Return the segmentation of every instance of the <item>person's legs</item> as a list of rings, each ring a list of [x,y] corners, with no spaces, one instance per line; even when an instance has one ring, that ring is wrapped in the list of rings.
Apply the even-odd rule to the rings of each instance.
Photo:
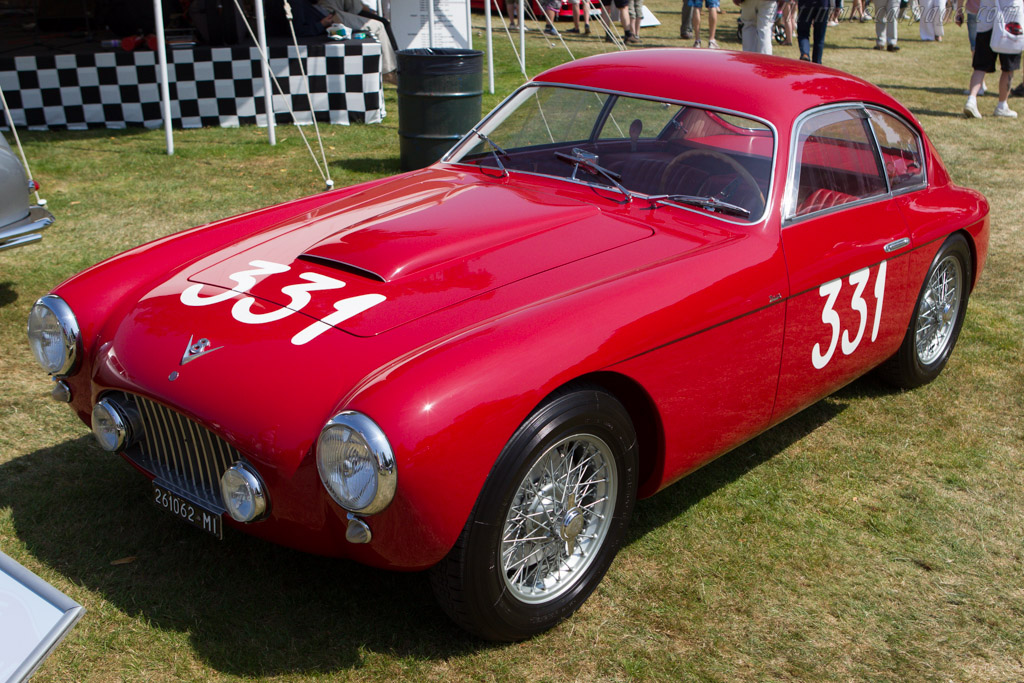
[[[695,42],[694,47],[700,47],[700,27],[701,23],[700,12],[701,8],[698,4],[697,6],[692,6],[691,20],[691,24],[694,35]]]
[[[812,13],[817,9],[809,6],[799,6],[797,16],[797,42],[800,54],[800,59],[806,61],[810,61],[810,36],[812,21]]]
[[[691,21],[692,23],[692,9],[686,0],[682,0],[681,9],[680,38],[683,39],[692,39],[694,36]]]
[[[544,33],[548,35],[559,35],[555,28],[556,8],[546,3],[544,9],[545,14],[547,18],[547,25],[544,29]]]
[[[999,84],[999,101],[993,114],[998,117],[1013,118],[1017,118],[1017,112],[1010,109],[1008,103],[1013,76],[1015,69],[1009,68],[1004,68],[1015,64],[1019,65],[1021,54],[1012,56],[1004,55],[1000,55],[1002,65],[1004,69],[1001,73]]]
[[[964,116],[968,118],[982,118],[977,108],[976,98],[981,90],[984,78],[986,73],[994,73],[996,61],[995,53],[991,51],[989,42],[991,37],[992,30],[978,32],[975,52],[972,59],[973,72],[971,77],[967,100],[963,108]]]
[[[772,28],[775,22],[775,18],[777,9],[777,3],[770,0],[763,0],[758,2],[757,15],[757,51],[763,54],[772,55]]]
[[[632,15],[632,32],[639,42],[640,39],[640,25],[642,21],[643,4],[643,0],[631,0],[629,7]]]
[[[783,45],[792,45],[796,37],[796,4],[795,0],[789,0],[783,4],[783,15],[782,17],[784,28],[786,32],[786,39]]]
[[[708,8],[709,48],[718,48],[716,38],[717,17],[719,10],[719,0],[707,0]]]
[[[822,64],[823,53],[827,23],[827,12],[826,10],[822,10],[818,13],[826,15],[826,17],[814,22],[813,27],[813,42],[812,61],[818,64]]]

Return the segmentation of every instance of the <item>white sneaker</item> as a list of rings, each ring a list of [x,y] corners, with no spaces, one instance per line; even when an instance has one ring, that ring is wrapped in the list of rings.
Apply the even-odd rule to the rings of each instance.
[[[965,104],[963,108],[963,113],[965,118],[974,118],[978,119],[983,118],[977,108],[976,101],[972,100],[968,100]]]
[[[699,38],[694,41],[693,46],[695,48],[701,48],[701,41]]]
[[[994,114],[997,117],[1002,117],[1014,119],[1018,118],[1018,113],[1008,107],[1007,103],[1003,102],[995,107]]]
[[[711,49],[717,49],[720,47],[719,46],[716,40],[712,39],[709,40],[708,48]]]

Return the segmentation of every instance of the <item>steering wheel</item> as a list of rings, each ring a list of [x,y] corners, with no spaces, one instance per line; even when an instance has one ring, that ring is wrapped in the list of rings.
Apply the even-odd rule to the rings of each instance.
[[[693,149],[682,152],[672,159],[666,167],[661,178],[661,187],[664,191],[676,167],[693,156],[707,156],[722,162],[734,170],[739,178],[753,190],[761,203],[756,210],[751,211],[752,216],[759,214],[765,203],[765,197],[758,184],[748,170],[731,157],[718,151],[706,149]]]

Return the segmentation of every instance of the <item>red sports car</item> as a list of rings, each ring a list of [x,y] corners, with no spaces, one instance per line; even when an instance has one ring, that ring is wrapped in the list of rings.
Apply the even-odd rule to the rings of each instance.
[[[515,640],[543,631],[574,612],[599,583],[624,539],[633,505],[873,368],[902,388],[934,380],[950,357],[988,249],[988,204],[979,193],[955,186],[913,114],[879,89],[848,74],[804,62],[736,52],[677,49],[604,54],[551,69],[516,91],[437,163],[424,169],[271,207],[164,238],[110,259],[65,282],[35,304],[28,323],[32,350],[55,381],[53,393],[92,427],[102,447],[119,452],[149,478],[155,505],[215,536],[240,531],[295,548],[403,571],[432,568],[437,597],[456,622],[487,639]]]

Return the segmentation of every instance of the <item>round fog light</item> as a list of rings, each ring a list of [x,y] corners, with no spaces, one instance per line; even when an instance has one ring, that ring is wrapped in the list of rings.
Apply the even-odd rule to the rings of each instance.
[[[220,484],[224,505],[232,518],[240,522],[250,522],[260,519],[267,511],[267,502],[263,484],[259,477],[253,469],[244,463],[238,462],[233,465],[222,475]]]
[[[126,411],[109,399],[105,398],[97,402],[93,408],[91,421],[92,431],[100,446],[106,451],[115,452],[122,450],[129,445],[133,437],[131,420]]]

